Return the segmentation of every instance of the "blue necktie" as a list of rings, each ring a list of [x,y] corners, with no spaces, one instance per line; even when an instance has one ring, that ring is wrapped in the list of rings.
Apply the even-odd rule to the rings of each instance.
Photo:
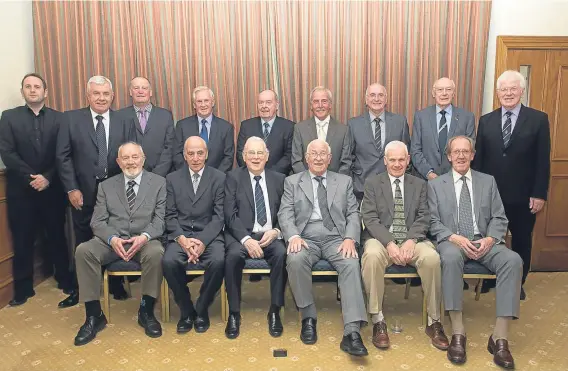
[[[206,119],[202,119],[201,122],[202,123],[202,127],[200,132],[200,136],[208,145],[208,133],[206,125],[207,121]]]

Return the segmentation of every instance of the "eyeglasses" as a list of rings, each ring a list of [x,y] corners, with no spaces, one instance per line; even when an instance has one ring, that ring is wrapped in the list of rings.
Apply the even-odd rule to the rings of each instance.
[[[498,92],[505,93],[509,93],[515,94],[521,90],[520,88],[515,86],[516,87],[505,88],[501,88],[497,89]]]
[[[329,157],[329,153],[325,152],[318,152],[320,153],[314,152],[308,152],[309,156],[313,158],[322,158],[322,159],[327,157],[328,155]]]
[[[440,94],[445,92],[450,93],[454,91],[454,88],[452,87],[448,87],[446,88],[436,88],[434,89],[436,93],[440,93]]]
[[[457,156],[462,155],[467,156],[471,154],[473,152],[470,150],[463,149],[461,150],[452,150],[451,153],[453,156]]]
[[[266,152],[262,151],[253,151],[251,150],[246,152],[247,156],[253,157],[254,156],[262,157],[264,156]]]

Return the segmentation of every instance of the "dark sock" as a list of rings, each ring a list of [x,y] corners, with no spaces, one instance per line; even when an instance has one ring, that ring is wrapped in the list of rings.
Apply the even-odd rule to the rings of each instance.
[[[278,314],[280,310],[280,307],[274,304],[271,304],[270,308],[269,309],[269,313],[276,313]]]
[[[153,311],[155,302],[155,298],[152,297],[148,295],[143,295],[141,301],[140,306],[140,310],[141,310],[149,314],[153,314]]]
[[[99,300],[95,300],[93,301],[85,302],[86,314],[87,317],[93,316],[98,317],[100,316],[102,312],[101,305]]]
[[[230,314],[232,314],[236,316],[236,317],[240,317],[240,312],[236,311],[230,311]]]

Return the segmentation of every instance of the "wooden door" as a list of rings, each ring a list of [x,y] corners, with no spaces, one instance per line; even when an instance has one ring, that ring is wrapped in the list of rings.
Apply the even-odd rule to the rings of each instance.
[[[544,209],[538,214],[534,231],[531,271],[568,271],[568,37],[514,37],[498,37],[497,57],[495,79],[506,69],[520,70],[527,78],[526,102],[528,106],[546,112],[549,117],[551,133],[551,176],[547,202]],[[494,108],[500,107],[495,93]]]

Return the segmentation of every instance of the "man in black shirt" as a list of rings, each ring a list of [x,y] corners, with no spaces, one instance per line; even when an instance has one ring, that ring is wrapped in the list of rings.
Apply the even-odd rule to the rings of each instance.
[[[55,268],[55,277],[60,288],[69,293],[73,290],[74,284],[69,268],[69,258],[64,229],[66,199],[56,169],[55,156],[56,145],[62,114],[45,106],[47,91],[45,80],[39,74],[31,73],[23,77],[21,92],[27,104],[16,108],[4,111],[0,119],[0,155],[6,166],[6,175],[7,185],[6,189],[8,220],[12,236],[14,255],[13,260],[14,298],[8,303],[13,306],[24,304],[28,298],[35,295],[33,288],[33,256],[34,243],[38,232],[45,233],[48,251]]]

